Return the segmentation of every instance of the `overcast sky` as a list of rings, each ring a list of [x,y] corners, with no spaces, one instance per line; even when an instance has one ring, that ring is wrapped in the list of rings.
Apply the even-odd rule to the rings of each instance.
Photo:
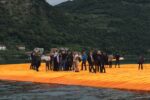
[[[56,5],[65,1],[69,1],[67,0],[45,0],[52,5]]]

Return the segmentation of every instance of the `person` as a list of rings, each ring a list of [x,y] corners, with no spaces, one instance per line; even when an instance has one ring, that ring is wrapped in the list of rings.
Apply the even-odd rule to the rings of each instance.
[[[97,54],[97,58],[99,70],[100,73],[106,73],[105,66],[104,67],[105,62],[105,58],[102,52],[100,51],[98,51]]]
[[[115,69],[117,66],[117,64],[119,69],[120,67],[120,56],[121,55],[117,54],[115,56],[116,61],[115,64]]]
[[[72,70],[75,71],[76,63],[76,59],[77,53],[75,52],[73,52],[73,61]]]
[[[57,51],[54,53],[54,69],[52,70],[56,71],[59,71],[59,55]]]
[[[36,51],[38,52],[35,52],[35,63],[36,71],[39,71],[39,67],[41,66],[41,58],[40,51]]]
[[[31,62],[30,69],[36,70],[34,69],[36,69],[35,66],[35,53],[33,51],[31,54]]]
[[[143,70],[144,57],[142,56],[140,56],[138,61],[139,67],[138,68],[139,70]]]
[[[113,68],[112,67],[113,55],[111,54],[109,55],[108,56],[108,60],[109,68]]]
[[[80,54],[76,54],[75,59],[75,72],[79,72],[79,67],[78,66],[81,60],[80,56],[78,55]]]
[[[60,65],[60,70],[64,70],[63,71],[67,70],[66,65],[67,60],[67,56],[66,51],[62,51],[61,55],[61,59],[60,62],[61,60]]]
[[[72,70],[73,60],[73,55],[71,51],[69,51],[67,55],[67,70],[71,70],[70,71]]]
[[[82,62],[81,69],[82,71],[84,66],[86,71],[87,69],[86,63],[87,59],[87,56],[85,51],[83,51],[82,58]]]
[[[101,58],[102,60],[101,55],[101,51],[97,51],[97,60],[96,58],[98,67],[98,72],[101,72]]]
[[[89,65],[89,72],[93,72],[96,73],[96,69],[94,67],[94,60],[92,51],[91,51],[88,56],[87,60]]]
[[[106,68],[108,65],[108,57],[107,53],[103,53],[104,59],[104,64]]]
[[[98,63],[97,56],[97,50],[94,50],[93,55],[94,62],[95,70],[98,71],[99,71]]]
[[[103,52],[101,54],[102,57],[101,62],[101,73],[106,73],[105,65],[106,61],[105,63],[106,59],[106,58]],[[108,61],[108,56],[107,58],[107,63]]]
[[[50,60],[51,60],[50,56],[47,56],[45,59],[46,71],[50,70]]]
[[[54,54],[52,52],[50,55],[51,60],[50,58],[50,70],[53,70],[54,62]]]

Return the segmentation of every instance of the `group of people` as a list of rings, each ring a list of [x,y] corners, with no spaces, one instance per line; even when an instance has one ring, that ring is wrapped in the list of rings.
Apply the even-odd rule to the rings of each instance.
[[[89,70],[89,72],[94,73],[98,72],[102,73],[106,73],[106,71],[105,67],[108,66],[110,67],[108,68],[112,68],[112,64],[114,58],[116,62],[115,65],[116,68],[117,64],[119,68],[120,66],[120,55],[118,54],[117,53],[114,57],[111,53],[111,55],[107,55],[106,53],[102,52],[99,50],[91,51],[88,53],[84,50],[81,52],[75,52],[64,50],[58,51],[60,50],[55,50],[57,51],[52,52],[48,55],[47,56],[48,58],[43,60],[45,61],[46,71],[50,70],[55,71],[71,71],[78,72],[84,70]],[[37,52],[33,51],[31,54],[31,64],[30,69],[35,69],[33,70],[39,71],[39,68],[41,64],[41,56],[40,52],[36,51]],[[81,61],[81,66],[80,64]],[[79,67],[80,66],[82,67]]]

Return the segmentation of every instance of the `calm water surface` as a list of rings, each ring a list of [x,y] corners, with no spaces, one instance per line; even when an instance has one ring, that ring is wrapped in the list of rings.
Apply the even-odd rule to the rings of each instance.
[[[0,100],[150,100],[150,93],[143,93],[127,91],[118,90],[110,89],[106,89],[100,88],[102,89],[96,88],[87,87],[75,86],[69,86],[53,84],[42,84],[26,82],[5,81],[4,81],[0,81]]]

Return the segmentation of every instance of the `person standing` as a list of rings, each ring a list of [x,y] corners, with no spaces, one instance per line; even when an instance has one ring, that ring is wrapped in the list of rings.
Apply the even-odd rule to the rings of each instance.
[[[36,70],[34,69],[36,69],[35,66],[35,55],[34,50],[31,54],[31,62],[30,69]]]
[[[112,67],[113,55],[111,54],[112,55],[108,55],[108,60],[109,68],[113,68]]]
[[[73,55],[71,51],[69,51],[67,57],[67,70],[71,70],[70,71],[72,70],[73,60]]]
[[[101,51],[97,51],[97,58],[98,70],[100,72],[102,72],[102,60]]]
[[[99,69],[97,56],[97,50],[94,50],[93,55],[94,62],[95,70],[99,72]]]
[[[59,71],[59,55],[57,51],[56,51],[54,55],[54,69],[52,70],[56,71]]]
[[[50,55],[51,60],[50,58],[50,70],[53,70],[54,62],[54,54],[52,52]]]
[[[115,56],[116,61],[115,64],[115,69],[117,66],[117,64],[119,69],[120,67],[120,56],[121,55],[117,54]]]
[[[144,57],[142,56],[140,56],[138,61],[139,67],[138,68],[139,70],[143,70]]]
[[[107,63],[108,61],[108,57],[106,58],[106,57],[102,51],[101,56],[101,73],[106,73],[105,65],[106,61],[105,63],[106,59],[107,59]]]
[[[108,57],[107,53],[103,53],[104,59],[104,64],[106,68],[108,65]]]
[[[49,71],[50,69],[50,61],[51,59],[49,54],[45,59],[46,71]]]
[[[90,52],[87,59],[89,66],[89,72],[93,72],[96,73],[96,68],[94,68],[94,61],[93,54],[94,53]]]
[[[83,51],[82,58],[82,62],[81,69],[82,71],[84,66],[85,70],[87,70],[86,62],[87,60],[87,56],[85,51]]]
[[[80,60],[79,54],[76,52],[74,52],[73,59],[73,68],[75,72],[79,72],[79,67],[78,67]]]
[[[39,71],[39,67],[41,66],[41,58],[40,51],[36,51],[38,52],[35,52],[35,61],[36,71]]]
[[[62,51],[61,56],[60,69],[61,70],[66,71],[68,69],[66,68],[67,56],[66,51]]]

